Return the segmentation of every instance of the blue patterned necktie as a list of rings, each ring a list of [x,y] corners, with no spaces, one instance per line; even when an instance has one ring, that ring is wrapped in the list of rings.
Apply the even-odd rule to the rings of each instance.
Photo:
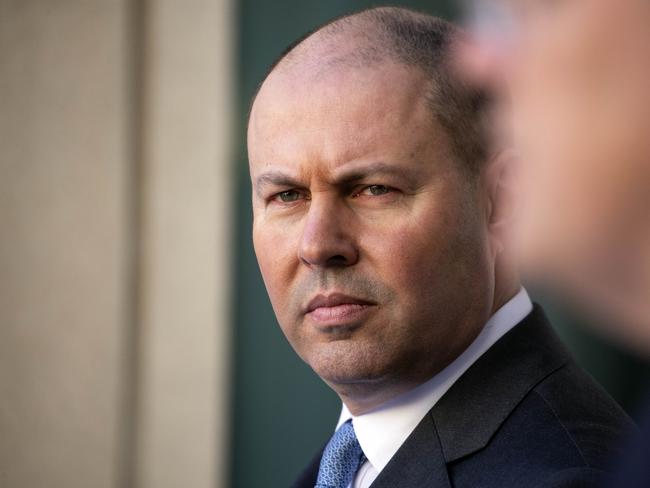
[[[334,434],[326,446],[322,456],[317,481],[315,488],[346,488],[351,482],[363,459],[363,452],[354,432],[354,427],[349,419]]]

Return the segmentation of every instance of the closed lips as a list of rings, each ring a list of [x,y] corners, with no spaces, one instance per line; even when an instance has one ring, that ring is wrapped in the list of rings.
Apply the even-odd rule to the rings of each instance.
[[[306,315],[312,319],[315,323],[325,327],[349,325],[356,323],[363,318],[367,311],[371,309],[375,304],[366,300],[356,298],[341,294],[333,294],[328,296],[320,295],[311,300],[306,309]]]
[[[337,293],[338,294],[322,295],[318,295],[310,301],[306,308],[305,313],[310,313],[318,309],[327,308],[338,308],[348,306],[352,306],[358,309],[366,306],[375,305],[372,302],[365,300]]]

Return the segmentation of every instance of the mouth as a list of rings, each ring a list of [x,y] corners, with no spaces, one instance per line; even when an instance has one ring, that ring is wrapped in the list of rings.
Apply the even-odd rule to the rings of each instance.
[[[321,294],[314,297],[309,303],[305,309],[305,316],[311,319],[316,326],[326,328],[347,326],[358,324],[372,309],[376,307],[376,303],[367,300],[354,297],[339,293],[333,293],[325,295]]]

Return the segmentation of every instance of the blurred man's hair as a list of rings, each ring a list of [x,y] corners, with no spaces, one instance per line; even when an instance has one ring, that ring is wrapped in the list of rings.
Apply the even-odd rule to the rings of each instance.
[[[484,90],[473,87],[457,76],[454,64],[455,49],[463,31],[447,21],[409,9],[393,7],[380,7],[361,11],[335,19],[306,34],[288,46],[272,64],[262,82],[277,69],[307,61],[315,43],[326,43],[329,47],[326,54],[310,67],[323,71],[336,66],[356,67],[363,68],[391,61],[421,70],[429,80],[428,89],[424,94],[435,119],[447,132],[455,155],[474,176],[490,155],[488,139],[484,125],[485,113],[490,98]]]

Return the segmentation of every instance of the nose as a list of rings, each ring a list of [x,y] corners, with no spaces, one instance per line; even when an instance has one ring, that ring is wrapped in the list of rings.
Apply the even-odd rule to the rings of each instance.
[[[358,261],[359,255],[355,240],[353,225],[351,219],[343,205],[337,205],[332,202],[317,201],[313,199],[306,214],[298,252],[300,261],[311,267],[341,267],[354,265]]]

